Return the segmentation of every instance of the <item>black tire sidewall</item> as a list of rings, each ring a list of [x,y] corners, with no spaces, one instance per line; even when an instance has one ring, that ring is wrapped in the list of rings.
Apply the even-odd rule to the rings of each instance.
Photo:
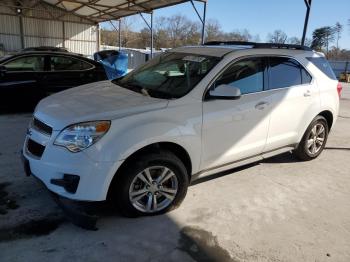
[[[152,153],[136,159],[127,165],[122,172],[119,179],[117,179],[116,191],[113,195],[116,202],[121,213],[127,217],[150,216],[162,214],[167,212],[179,206],[185,197],[186,195],[189,182],[187,171],[181,160],[171,153],[167,152],[163,152],[161,153]],[[129,197],[129,189],[132,182],[136,176],[146,168],[152,166],[164,166],[173,171],[177,178],[178,182],[178,191],[172,203],[164,209],[153,213],[145,213],[138,210],[131,204]]]

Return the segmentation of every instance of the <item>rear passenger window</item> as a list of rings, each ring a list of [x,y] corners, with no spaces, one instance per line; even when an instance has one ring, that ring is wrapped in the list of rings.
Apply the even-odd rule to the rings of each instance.
[[[269,89],[275,89],[297,85],[300,85],[302,82],[302,78],[300,70],[299,64],[294,60],[287,58],[277,57],[273,57],[269,59],[270,63],[269,72]]]
[[[269,60],[269,89],[275,89],[294,86],[296,85],[307,84],[311,83],[312,78],[311,76],[300,63],[295,60],[290,58],[280,57],[270,57]]]
[[[226,70],[219,78],[214,85],[217,86],[223,84],[238,88],[240,89],[242,94],[246,94],[263,91],[264,87],[264,74],[266,67],[265,59],[261,58],[250,58],[244,59],[239,61],[235,63]]]
[[[59,56],[55,57],[51,57],[50,61],[51,67],[51,71],[61,71],[80,70],[84,70],[92,68],[92,65],[84,61],[77,59],[69,57],[62,56]]]

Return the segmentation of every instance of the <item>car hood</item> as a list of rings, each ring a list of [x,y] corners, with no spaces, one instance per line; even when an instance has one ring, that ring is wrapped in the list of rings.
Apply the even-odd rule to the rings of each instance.
[[[103,120],[111,120],[131,115],[158,109],[164,108],[168,105],[168,100],[153,98],[141,94],[121,87],[109,81],[101,81],[84,85],[61,92],[50,96],[40,101],[34,113],[35,117],[51,126],[55,130],[61,130],[67,126],[72,124],[86,121]]]

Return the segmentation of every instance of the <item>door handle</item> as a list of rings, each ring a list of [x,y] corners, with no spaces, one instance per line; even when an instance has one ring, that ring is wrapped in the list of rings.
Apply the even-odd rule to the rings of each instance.
[[[308,90],[304,93],[304,97],[308,97],[311,96],[311,92],[312,91]]]
[[[258,110],[263,110],[270,104],[267,102],[259,102],[259,103],[255,105],[255,108]]]

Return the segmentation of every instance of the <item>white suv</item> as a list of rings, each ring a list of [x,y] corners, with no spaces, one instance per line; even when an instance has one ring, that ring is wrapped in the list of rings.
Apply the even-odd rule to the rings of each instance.
[[[305,47],[232,42],[228,43],[210,43],[204,46],[176,48],[160,55],[120,79],[83,85],[51,96],[41,101],[36,109],[26,137],[23,152],[26,172],[38,178],[54,193],[73,200],[94,201],[113,200],[125,216],[133,216],[163,213],[179,205],[184,198],[190,181],[196,178],[226,170],[290,150],[301,160],[315,159],[323,150],[330,130],[337,118],[341,88],[326,60],[322,55]]]

